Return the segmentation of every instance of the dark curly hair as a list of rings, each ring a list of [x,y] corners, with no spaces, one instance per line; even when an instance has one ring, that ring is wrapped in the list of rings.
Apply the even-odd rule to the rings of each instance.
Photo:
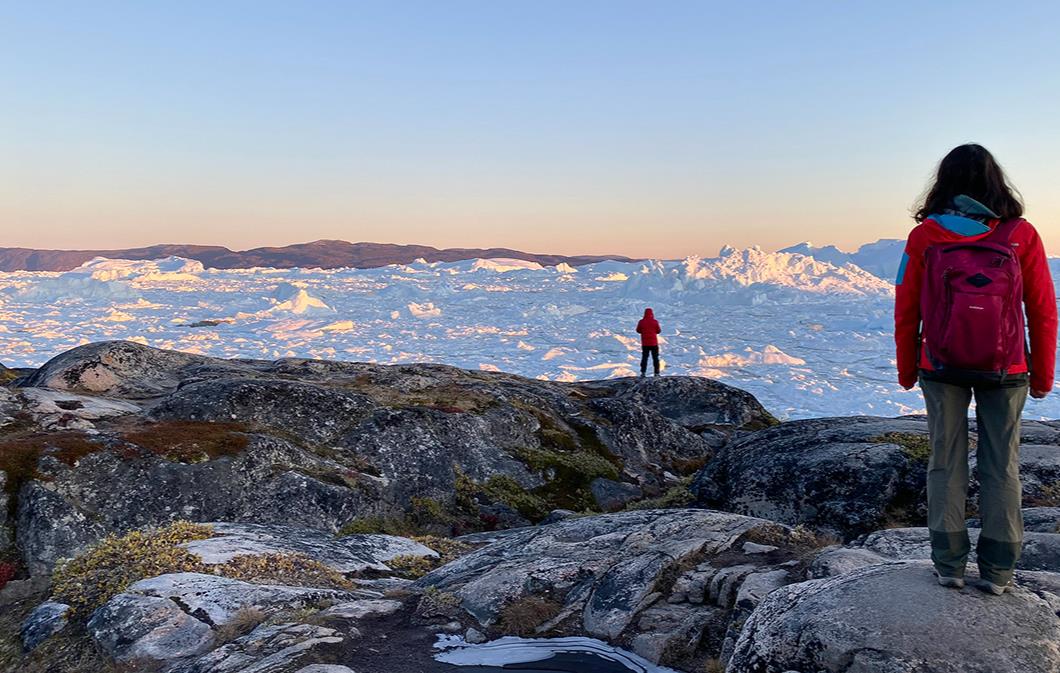
[[[980,145],[971,143],[958,146],[952,150],[941,160],[933,183],[915,207],[914,219],[919,223],[934,214],[938,214],[951,207],[954,198],[959,195],[969,196],[992,210],[1003,220],[1019,218],[1023,213],[1023,203],[1018,191],[1009,181],[1003,169],[990,152]]]

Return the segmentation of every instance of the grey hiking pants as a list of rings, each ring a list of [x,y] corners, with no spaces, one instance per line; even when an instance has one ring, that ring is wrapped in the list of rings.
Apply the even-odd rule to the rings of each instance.
[[[970,548],[965,509],[968,486],[968,433],[967,412],[974,393],[978,431],[977,466],[980,487],[979,512],[983,527],[976,547],[981,578],[1002,586],[1010,581],[1020,553],[1023,535],[1019,473],[1019,445],[1021,416],[1028,392],[1027,386],[1011,387],[970,387],[922,379],[920,383],[926,401],[931,447],[927,478],[928,520],[934,565],[941,575],[962,578]]]

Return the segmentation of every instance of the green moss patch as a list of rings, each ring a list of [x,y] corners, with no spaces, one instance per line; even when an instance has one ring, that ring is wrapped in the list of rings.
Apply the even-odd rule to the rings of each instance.
[[[337,535],[342,536],[357,534],[385,534],[412,538],[425,535],[452,534],[453,529],[462,528],[462,522],[440,502],[434,499],[425,497],[413,497],[410,502],[409,511],[397,514],[371,515],[355,518],[341,527]]]
[[[674,508],[685,508],[695,503],[695,497],[691,490],[692,477],[687,477],[658,497],[646,499],[631,503],[626,506],[625,510],[669,509]]]
[[[760,418],[757,418],[741,426],[740,429],[746,431],[754,431],[761,430],[780,425],[782,422],[766,410],[762,409]]]
[[[506,476],[492,476],[480,488],[489,498],[503,503],[513,508],[530,521],[537,521],[545,517],[552,508],[546,500],[528,491],[513,478]]]
[[[902,451],[912,462],[925,464],[929,461],[931,454],[931,447],[929,437],[923,434],[891,432],[871,438],[869,441],[875,443],[886,443],[898,445]]]
[[[338,532],[338,536],[344,536],[358,534],[380,534],[410,537],[415,531],[405,516],[389,516],[375,515],[356,518],[342,526]]]
[[[386,562],[387,566],[404,577],[411,579],[416,579],[474,550],[472,546],[453,539],[434,536],[415,536],[414,540],[438,552],[439,557],[402,555],[394,558]]]

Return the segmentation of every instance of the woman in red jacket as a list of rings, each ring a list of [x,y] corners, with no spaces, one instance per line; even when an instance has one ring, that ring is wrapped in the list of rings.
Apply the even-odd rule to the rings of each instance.
[[[1023,205],[994,157],[982,146],[971,144],[957,147],[940,162],[936,177],[914,216],[918,224],[910,233],[896,281],[895,332],[899,384],[909,390],[919,381],[926,402],[931,448],[927,479],[928,517],[933,560],[940,585],[961,588],[970,545],[964,512],[968,486],[968,409],[973,395],[976,402],[981,530],[977,545],[980,588],[997,595],[1004,592],[1012,577],[1023,537],[1018,460],[1021,416],[1027,394],[1040,399],[1052,391],[1057,333],[1057,306],[1045,251],[1036,229],[1022,217]]]
[[[658,322],[654,317],[652,308],[646,308],[643,317],[637,324],[636,331],[641,335],[642,351],[642,356],[639,376],[644,377],[646,373],[649,354],[651,355],[654,369],[654,376],[659,376],[660,369],[658,339],[661,329]]]

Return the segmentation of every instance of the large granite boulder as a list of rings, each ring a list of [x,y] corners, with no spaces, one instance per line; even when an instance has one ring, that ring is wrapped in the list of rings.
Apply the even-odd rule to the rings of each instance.
[[[920,518],[925,488],[924,460],[901,438],[917,438],[926,443],[927,428],[924,419],[887,419],[860,417],[793,421],[743,437],[727,445],[697,477],[693,487],[701,504],[790,524],[800,524],[831,531],[846,539],[883,527],[892,518]]]
[[[685,428],[698,432],[713,429],[743,428],[747,430],[755,430],[774,425],[778,422],[765,410],[751,394],[716,381],[684,377],[667,377],[657,380],[626,378],[584,383],[583,388],[596,394],[606,392],[608,396],[634,403],[634,406],[650,408]]]
[[[198,367],[208,364],[213,359],[202,356],[150,348],[131,342],[118,341],[93,343],[78,347],[57,356],[41,367],[22,383],[26,386],[105,395],[122,398],[149,398],[173,390]]]
[[[866,567],[834,577],[785,586],[766,597],[746,622],[728,666],[727,673],[783,673],[794,671],[821,673],[1040,673],[1060,670],[1060,620],[1051,604],[1032,592],[1018,588],[998,597],[970,588],[958,591],[937,586],[929,561],[907,561]]]
[[[95,612],[87,625],[88,633],[105,654],[118,661],[141,661],[164,662],[204,653],[214,644],[215,634],[208,623],[189,614],[176,602],[162,597],[127,594],[119,594]]]
[[[693,486],[698,504],[828,531],[848,540],[884,527],[923,525],[926,521],[926,467],[930,451],[925,417],[882,418],[854,417],[794,421],[740,437],[726,445],[697,476]],[[1060,505],[1060,431],[1050,422],[1024,421],[1020,461],[1025,505]],[[971,479],[968,507],[971,513],[978,508],[978,484],[975,471],[975,425],[972,421]]]

